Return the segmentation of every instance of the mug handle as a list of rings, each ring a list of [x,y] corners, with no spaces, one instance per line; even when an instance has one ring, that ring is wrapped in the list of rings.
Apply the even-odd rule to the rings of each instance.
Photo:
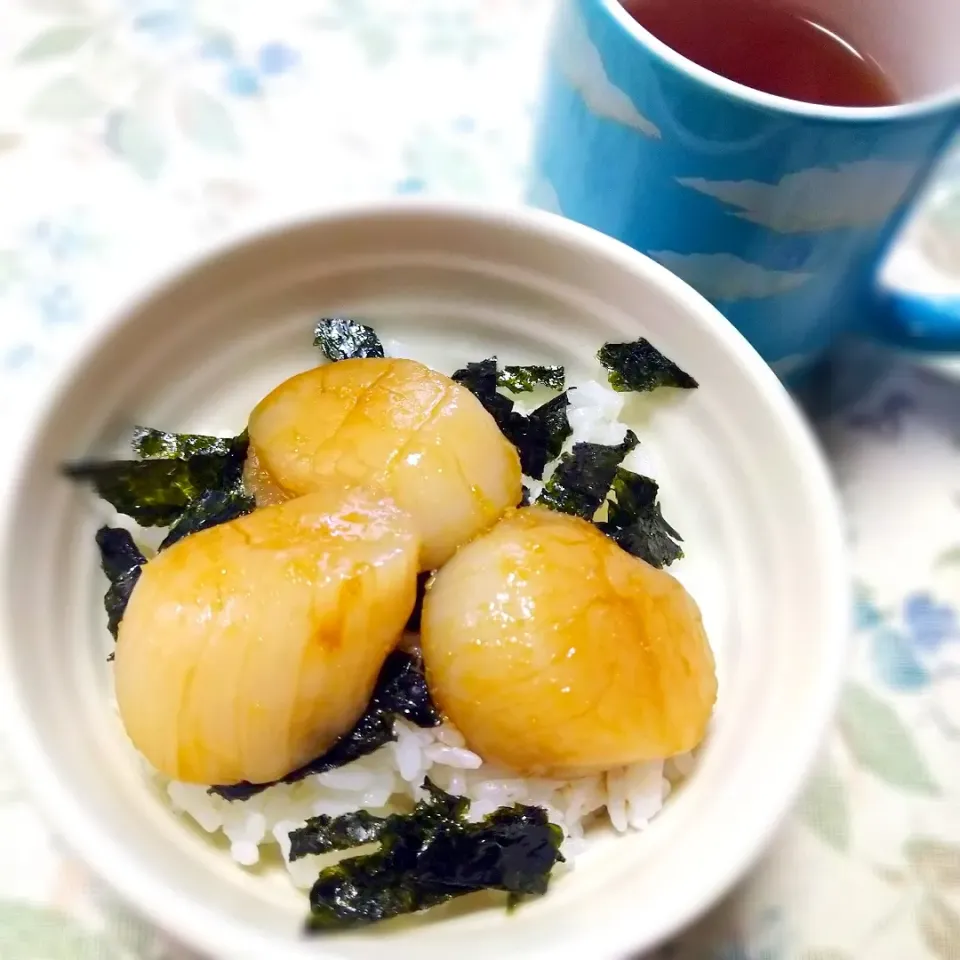
[[[868,312],[871,336],[887,344],[910,352],[932,354],[960,354],[960,279],[952,262],[950,269],[920,241],[921,231],[912,239],[904,236],[902,219],[895,228],[880,264]],[[928,217],[947,204],[952,210],[956,196],[960,198],[960,126],[947,149],[947,158],[940,162],[932,177],[933,189],[928,185],[922,188],[920,207]],[[960,252],[956,225],[951,225],[950,253]],[[915,197],[902,216],[906,220],[916,205]]]
[[[960,291],[948,293],[932,293],[900,287],[880,286],[877,290],[871,319],[872,333],[885,343],[909,351],[932,353],[949,353],[960,354]]]

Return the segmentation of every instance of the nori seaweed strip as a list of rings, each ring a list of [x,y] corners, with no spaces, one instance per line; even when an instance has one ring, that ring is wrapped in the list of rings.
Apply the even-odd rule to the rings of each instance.
[[[627,430],[624,440],[620,445],[609,445],[581,442],[575,444],[569,453],[565,453],[537,499],[537,504],[561,512],[591,520],[608,495],[619,464],[640,442],[632,430]]]
[[[387,658],[367,709],[354,728],[342,737],[324,754],[276,782],[293,783],[312,775],[341,767],[396,739],[393,729],[394,719],[402,717],[423,728],[433,727],[441,723],[441,717],[429,694],[419,658],[401,651],[394,651]],[[243,782],[237,784],[210,787],[210,792],[230,800],[245,800],[269,787],[273,783],[255,784]]]
[[[569,400],[567,392],[564,392],[537,408],[530,414],[529,420],[536,422],[543,438],[546,456],[546,462],[550,462],[559,456],[564,442],[573,433],[569,421],[567,411]],[[542,479],[542,472],[535,479]]]
[[[131,447],[140,459],[185,459],[192,456],[208,454],[229,455],[242,447],[244,454],[248,443],[246,431],[237,437],[218,437],[207,435],[168,432],[138,425],[132,432]]]
[[[374,816],[363,809],[335,817],[321,815],[309,818],[304,826],[290,832],[289,837],[291,844],[289,859],[292,862],[309,855],[318,855],[352,848],[376,841],[380,837],[388,818]]]
[[[546,465],[560,454],[564,441],[572,432],[566,411],[569,404],[567,393],[563,393],[537,408],[527,417],[514,412],[500,428],[505,436],[518,450],[523,474],[536,479],[542,479]]]
[[[527,435],[527,419],[514,410],[514,401],[497,392],[498,375],[497,360],[493,357],[477,362],[471,362],[453,373],[452,379],[468,389],[480,402],[492,417],[503,434],[516,448],[520,456],[523,472],[529,474],[530,469],[536,469],[536,461],[530,459],[531,439]]]
[[[647,339],[641,338],[631,343],[605,343],[597,353],[597,358],[608,371],[608,379],[613,389],[619,392],[647,392],[662,386],[686,389],[698,388],[698,382],[658,350]]]
[[[131,517],[143,526],[167,526],[176,521],[193,499],[219,483],[227,464],[227,457],[214,455],[194,457],[188,460],[96,461],[79,461],[66,464],[62,469],[69,479],[89,482],[101,498],[107,501],[119,512]]]
[[[367,711],[351,731],[342,737],[326,753],[277,781],[259,784],[242,781],[236,784],[212,786],[208,792],[230,801],[244,801],[278,783],[294,783],[311,775],[338,768],[369,754],[396,739],[392,731],[393,717],[388,717],[379,712],[372,712]]]
[[[376,853],[346,859],[321,871],[310,893],[311,913],[306,926],[313,932],[352,928],[419,911],[478,890],[500,890],[509,893],[508,905],[523,896],[542,895],[547,890],[553,866],[564,859],[559,849],[564,836],[561,828],[549,821],[543,808],[521,805],[499,808],[476,824],[465,821],[470,801],[447,794],[426,780],[424,785],[430,797],[417,803],[412,814],[392,815],[360,832],[365,843],[375,839],[382,845]],[[337,829],[335,821],[324,825],[325,834],[335,840],[349,837],[354,825],[350,822]]]
[[[683,550],[676,541],[682,541],[682,536],[663,518],[657,498],[659,487],[654,480],[619,467],[612,485],[613,500],[609,502],[607,521],[596,524],[599,528],[617,542],[624,550],[658,568],[668,565],[683,556]]]
[[[497,357],[492,357],[480,361],[467,363],[465,367],[458,369],[451,375],[451,379],[463,386],[476,396],[486,406],[486,400],[492,400],[496,411],[504,410],[510,412],[514,407],[513,401],[497,393],[498,378]],[[496,420],[497,413],[490,411]]]
[[[426,683],[422,661],[419,656],[401,651],[394,651],[386,660],[373,695],[372,704],[391,720],[396,717],[402,717],[422,728],[431,728],[440,724],[442,719],[439,711],[433,702]]]
[[[381,342],[373,329],[356,321],[344,318],[322,318],[316,323],[314,333],[314,345],[320,348],[328,359],[333,362],[354,358],[384,358],[384,352]]]
[[[126,529],[103,526],[97,531],[96,540],[100,553],[102,570],[111,583],[104,596],[104,604],[108,617],[108,628],[112,636],[117,639],[118,629],[131,594],[140,576],[142,565],[146,563],[146,558],[136,545],[131,534]]]
[[[497,385],[502,388],[514,393],[531,392],[538,386],[557,390],[563,390],[565,379],[565,371],[563,366],[557,365],[546,366],[542,365],[534,365],[512,366],[507,365],[497,374]]]
[[[565,393],[542,405],[527,417],[515,411],[514,402],[496,391],[499,377],[496,358],[490,358],[469,364],[453,373],[452,378],[472,392],[491,415],[504,435],[517,448],[523,474],[540,480],[547,463],[558,456],[564,440],[571,433],[566,413],[568,402]]]
[[[180,517],[170,529],[158,549],[162,551],[189,535],[232,520],[250,513],[256,508],[256,501],[238,485],[231,489],[207,491],[189,504]]]
[[[228,490],[240,485],[249,440],[245,433],[228,440],[228,451],[224,453],[201,453],[184,457],[137,460],[79,461],[65,464],[62,469],[69,479],[90,482],[99,496],[143,526],[168,526],[176,522],[192,502],[211,490]]]
[[[433,571],[425,571],[418,574],[417,581],[416,601],[412,612],[405,627],[405,631],[416,633],[420,631],[422,609],[426,593],[427,584],[430,578],[433,574]]]

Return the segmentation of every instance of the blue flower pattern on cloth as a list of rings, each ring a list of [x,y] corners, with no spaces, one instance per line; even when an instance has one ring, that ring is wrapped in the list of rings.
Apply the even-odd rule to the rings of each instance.
[[[300,55],[294,48],[280,41],[274,41],[261,45],[247,62],[240,56],[233,41],[225,34],[216,34],[205,39],[201,56],[224,65],[223,88],[232,95],[243,98],[262,96],[270,80],[288,73],[300,63]]]
[[[960,642],[960,626],[956,610],[944,602],[938,601],[925,591],[914,592],[905,598],[899,610],[893,615],[878,608],[870,597],[861,591],[856,601],[854,622],[857,630],[869,637],[871,659],[878,678],[890,688],[901,692],[922,690],[934,682],[941,671],[950,670],[937,655],[947,644]]]
[[[38,316],[40,327],[54,337],[60,328],[79,325],[86,317],[85,298],[76,290],[87,265],[96,252],[98,243],[84,214],[68,210],[56,218],[46,218],[27,224],[7,250],[0,249],[0,302],[11,316],[23,309]],[[0,342],[0,371],[20,371],[39,356],[37,343],[26,338],[30,330],[17,331],[17,327],[11,324],[3,331],[6,335]]]
[[[272,40],[261,44],[247,55],[240,50],[234,37],[227,31],[202,25],[196,14],[195,4],[189,0],[170,0],[166,3],[147,0],[134,0],[130,3],[132,29],[160,44],[169,44],[185,40],[191,42],[200,58],[223,66],[222,87],[227,93],[242,98],[262,95],[269,79],[289,73],[300,63],[300,54],[294,47],[280,40]]]
[[[193,29],[193,4],[188,0],[168,0],[162,3],[155,0],[127,0],[125,5],[129,11],[133,29],[159,42],[169,42],[180,38]]]
[[[163,174],[179,139],[212,154],[237,154],[243,138],[233,102],[266,98],[301,63],[301,54],[293,42],[276,35],[240,36],[234,24],[224,18],[224,11],[199,0],[128,0],[113,14],[101,4],[88,7],[81,5],[66,19],[52,19],[57,7],[19,55],[22,67],[40,74],[50,72],[50,80],[38,90],[27,110],[36,120],[57,125],[72,124],[82,120],[98,128],[104,144],[118,159],[145,180],[154,181]]]
[[[903,619],[909,630],[916,649],[933,652],[939,649],[945,642],[960,640],[960,632],[956,610],[944,603],[937,603],[926,591],[909,595],[903,605]]]

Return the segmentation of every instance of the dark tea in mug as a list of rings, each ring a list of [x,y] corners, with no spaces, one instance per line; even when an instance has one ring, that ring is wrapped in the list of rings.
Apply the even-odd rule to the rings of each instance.
[[[900,102],[888,76],[868,52],[858,48],[833,25],[788,0],[623,0],[624,7],[641,26],[681,55],[707,69],[740,84],[773,95],[814,104],[850,107],[877,107]]]

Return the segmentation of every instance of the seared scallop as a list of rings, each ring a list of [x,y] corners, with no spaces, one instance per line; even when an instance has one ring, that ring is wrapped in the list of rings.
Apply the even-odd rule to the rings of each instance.
[[[354,725],[366,707],[383,663],[399,638],[415,602],[419,539],[410,517],[389,500],[333,484],[301,499],[270,507],[184,538],[146,563],[122,620],[116,651],[115,682],[120,715],[132,742],[161,773],[181,781],[208,784],[274,781],[321,754]]]
[[[448,560],[458,547],[492,525],[509,508],[517,505],[521,496],[521,469],[516,449],[504,438],[493,419],[469,391],[420,363],[406,359],[350,359],[313,368],[282,383],[258,404],[248,421],[252,456],[256,458],[254,489],[264,500],[275,500],[277,489],[294,498],[333,480],[380,489],[413,517],[422,540],[421,569],[434,569]]]
[[[491,530],[460,550],[429,586],[422,614],[422,647],[429,688],[438,705],[460,730],[471,748],[485,760],[501,763],[522,774],[569,777],[689,751],[703,739],[715,701],[717,688],[714,661],[696,603],[673,576],[629,555],[587,521],[534,507],[513,511]]]

